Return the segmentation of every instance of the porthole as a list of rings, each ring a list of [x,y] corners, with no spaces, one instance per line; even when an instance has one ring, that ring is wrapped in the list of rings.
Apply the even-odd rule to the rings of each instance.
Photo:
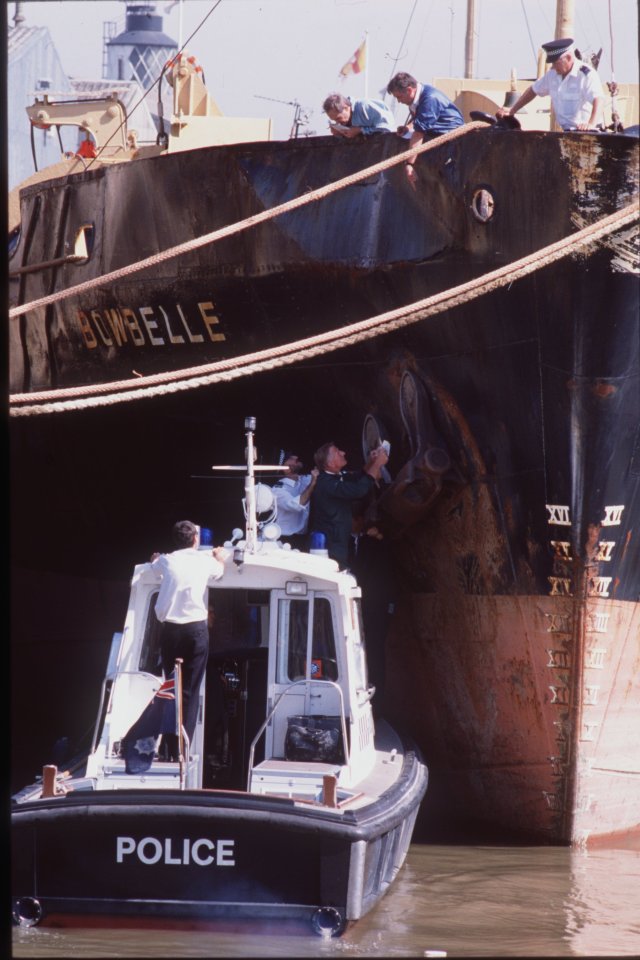
[[[484,187],[475,190],[472,198],[471,205],[472,212],[475,218],[480,222],[485,223],[493,218],[495,210],[495,200],[491,191]]]
[[[93,250],[95,233],[95,228],[93,224],[83,224],[77,231],[74,241],[73,256],[74,261],[78,263],[87,261],[91,256]]]

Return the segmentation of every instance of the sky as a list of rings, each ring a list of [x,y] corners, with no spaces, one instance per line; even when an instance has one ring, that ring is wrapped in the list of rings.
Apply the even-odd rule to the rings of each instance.
[[[164,16],[163,30],[177,42],[182,41],[202,66],[209,91],[225,115],[272,117],[276,139],[288,137],[294,117],[294,102],[298,102],[308,116],[307,133],[326,134],[329,129],[320,105],[333,90],[354,97],[379,96],[394,72],[404,69],[426,83],[443,76],[463,76],[467,0],[184,0],[174,3],[166,0],[156,3],[156,12]],[[539,44],[554,38],[556,0],[476,0],[476,77],[508,80],[513,68],[519,79],[534,78]],[[114,21],[124,30],[125,8],[124,0],[25,0],[23,7],[27,26],[48,26],[65,70],[71,77],[101,77],[103,22]],[[638,0],[575,0],[575,39],[584,56],[603,47],[599,71],[602,81],[616,81],[638,83]],[[368,46],[367,70],[341,80],[340,69],[352,56],[366,35]],[[11,23],[16,3],[8,2],[8,18]]]

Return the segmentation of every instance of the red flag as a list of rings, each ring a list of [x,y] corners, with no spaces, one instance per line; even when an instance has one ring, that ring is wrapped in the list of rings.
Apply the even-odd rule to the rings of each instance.
[[[357,74],[363,71],[366,63],[366,38],[365,38],[349,60],[341,69],[339,74],[343,79],[352,73]]]

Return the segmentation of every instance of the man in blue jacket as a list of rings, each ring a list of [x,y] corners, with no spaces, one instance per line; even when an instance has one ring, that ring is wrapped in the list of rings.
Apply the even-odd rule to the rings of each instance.
[[[387,92],[393,95],[398,102],[408,107],[411,116],[407,124],[396,131],[401,135],[410,134],[410,147],[418,146],[422,142],[453,130],[462,125],[464,121],[461,113],[455,105],[443,92],[432,86],[420,83],[411,75],[401,71],[392,77],[387,86]],[[413,176],[413,159],[406,160],[407,174]]]
[[[362,136],[368,136],[379,133],[394,133],[396,125],[392,112],[382,101],[371,99],[357,99],[353,101],[339,93],[332,93],[324,100],[323,109],[331,121],[331,131],[332,135],[349,139]]]
[[[382,468],[388,461],[388,454],[382,446],[372,451],[361,471],[344,472],[347,462],[345,453],[332,442],[328,442],[317,450],[314,457],[319,473],[311,499],[311,516],[309,526],[310,531],[324,533],[326,540],[326,548],[330,556],[344,569],[348,562],[349,541],[352,529],[352,504],[367,497],[379,479]]]

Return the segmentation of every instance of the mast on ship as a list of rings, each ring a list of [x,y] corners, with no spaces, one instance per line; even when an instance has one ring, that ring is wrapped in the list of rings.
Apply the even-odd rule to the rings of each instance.
[[[556,23],[554,39],[561,39],[567,37],[572,37],[574,34],[574,0],[558,0],[556,8]]]
[[[475,0],[467,0],[467,17],[466,28],[465,51],[465,68],[464,77],[468,79],[473,79],[475,71],[476,49],[475,14]]]
[[[255,475],[259,471],[285,474],[288,468],[283,465],[259,465],[255,463],[257,453],[254,442],[254,435],[256,428],[256,417],[247,416],[244,421],[246,443],[245,452],[246,465],[214,465],[211,470],[246,471],[244,507],[246,521],[245,542],[238,542],[242,531],[234,532],[232,543],[234,547],[234,562],[239,565],[243,562],[245,552],[252,554],[257,552],[260,541],[273,541],[278,540],[281,530],[275,521],[277,516],[277,507],[272,493],[268,485],[256,484]],[[258,516],[268,514],[266,519],[258,520]]]

